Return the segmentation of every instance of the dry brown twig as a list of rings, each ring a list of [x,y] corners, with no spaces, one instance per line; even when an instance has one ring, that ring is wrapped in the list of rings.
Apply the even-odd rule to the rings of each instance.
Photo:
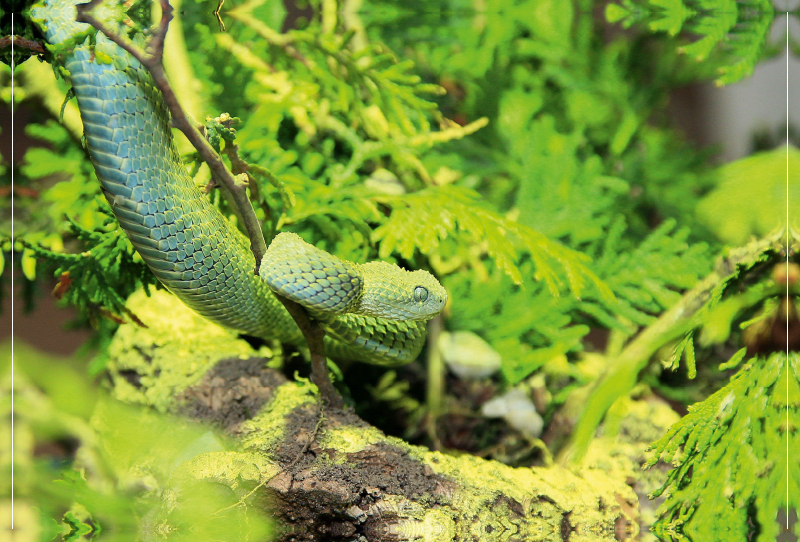
[[[14,46],[30,50],[36,53],[41,54],[46,52],[44,45],[39,41],[27,39],[16,35],[6,36],[0,37],[0,48],[5,48],[9,47],[13,44]]]
[[[253,273],[258,275],[258,267],[266,251],[266,245],[261,226],[247,193],[247,174],[236,176],[228,169],[220,156],[183,110],[167,77],[163,64],[163,54],[164,40],[172,17],[173,9],[168,0],[159,0],[162,12],[162,17],[152,36],[147,42],[145,48],[141,49],[125,36],[116,31],[109,25],[95,16],[94,9],[105,0],[92,0],[88,3],[77,5],[77,21],[89,24],[131,55],[151,74],[155,85],[160,91],[171,115],[173,125],[183,133],[208,165],[215,180],[225,186],[238,210],[250,240],[250,247],[257,263]],[[330,382],[323,340],[325,331],[307,312],[303,306],[275,294],[284,305],[302,332],[310,350],[312,369],[311,381],[317,385],[325,402],[332,407],[341,408],[344,403]]]
[[[168,0],[159,0],[162,11],[162,17],[153,35],[148,41],[144,50],[135,45],[131,40],[112,29],[109,25],[97,18],[93,10],[105,0],[92,0],[88,3],[77,5],[77,21],[89,24],[138,60],[150,73],[156,86],[161,92],[164,100],[171,114],[173,125],[187,137],[211,170],[213,176],[229,190],[242,216],[256,261],[256,274],[258,265],[266,251],[266,245],[260,225],[247,194],[247,183],[234,176],[182,108],[167,78],[162,61],[164,41],[172,16],[173,10]]]

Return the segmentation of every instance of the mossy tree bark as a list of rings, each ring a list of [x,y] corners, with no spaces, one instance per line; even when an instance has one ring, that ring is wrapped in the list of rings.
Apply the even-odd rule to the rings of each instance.
[[[109,348],[108,369],[116,398],[213,424],[234,440],[234,450],[201,451],[175,469],[162,508],[147,517],[153,532],[164,531],[176,509],[181,507],[181,485],[203,479],[219,483],[237,493],[239,506],[262,510],[280,520],[286,540],[524,540],[571,541],[622,540],[638,530],[638,498],[629,485],[601,469],[588,468],[575,473],[558,466],[550,468],[517,468],[467,455],[456,457],[409,445],[366,424],[349,410],[320,409],[315,387],[306,381],[290,382],[278,371],[270,368],[267,348],[257,351],[236,335],[196,316],[168,294],[156,291],[151,298],[135,293],[128,306],[148,327],[121,326]]]

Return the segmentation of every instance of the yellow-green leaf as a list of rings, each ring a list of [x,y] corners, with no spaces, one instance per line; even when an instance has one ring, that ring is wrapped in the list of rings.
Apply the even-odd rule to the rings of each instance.
[[[30,281],[34,281],[36,277],[36,259],[33,251],[29,249],[24,249],[21,260],[21,265],[24,276]]]
[[[724,241],[732,245],[742,245],[752,236],[763,236],[777,228],[786,226],[787,206],[787,173],[788,177],[788,213],[790,217],[800,216],[800,150],[790,146],[756,154],[723,166],[718,172],[718,183],[716,188],[699,203],[697,210],[699,217]]]

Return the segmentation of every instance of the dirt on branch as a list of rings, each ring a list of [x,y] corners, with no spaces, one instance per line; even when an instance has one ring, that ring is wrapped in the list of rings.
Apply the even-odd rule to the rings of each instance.
[[[597,469],[585,469],[576,474],[563,468],[517,468],[467,455],[453,456],[414,446],[367,425],[350,410],[320,409],[315,386],[306,381],[291,382],[270,366],[277,354],[269,349],[254,350],[236,335],[200,318],[165,292],[156,292],[151,298],[134,295],[128,305],[149,327],[122,326],[109,349],[109,374],[118,398],[211,424],[232,439],[226,450],[201,451],[178,466],[170,479],[169,499],[150,519],[162,529],[181,505],[182,488],[203,480],[222,485],[237,496],[237,506],[277,518],[282,540],[307,541],[320,540],[403,541],[407,540],[546,541],[620,541],[637,531],[638,497],[624,479]]]

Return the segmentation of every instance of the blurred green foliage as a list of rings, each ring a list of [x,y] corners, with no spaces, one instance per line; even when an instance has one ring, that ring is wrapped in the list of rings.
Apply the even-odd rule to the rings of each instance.
[[[756,154],[721,167],[716,173],[717,185],[698,205],[698,214],[721,239],[731,245],[742,245],[752,236],[764,236],[776,228],[783,226],[789,217],[790,225],[795,225],[796,217],[800,216],[800,185],[794,182],[787,184],[787,179],[800,179],[800,150],[789,145]]]
[[[677,52],[695,62],[703,63],[703,72],[715,76],[716,85],[730,84],[751,75],[757,62],[771,51],[765,47],[775,13],[771,0],[623,0],[606,6],[606,16],[610,22],[619,22],[626,28],[636,24],[645,25],[651,32],[664,32],[671,36],[683,35]]]
[[[430,151],[425,161],[467,173],[455,182],[479,190],[488,201],[520,223],[593,257],[592,269],[616,295],[613,301],[591,290],[552,299],[539,283],[520,288],[490,269],[477,268],[444,278],[454,298],[453,327],[473,330],[486,337],[503,356],[503,375],[513,384],[562,353],[579,351],[591,327],[626,328],[622,321],[645,325],[680,296],[676,292],[689,287],[709,269],[711,256],[697,238],[709,238],[693,216],[697,198],[710,187],[711,180],[701,154],[689,148],[664,122],[658,129],[649,122],[662,106],[673,80],[664,75],[656,83],[638,84],[653,71],[641,65],[650,45],[619,38],[603,47],[590,2],[501,2],[482,12],[470,2],[434,2],[422,13],[407,8],[402,2],[365,3],[361,23],[369,36],[384,41],[416,62],[424,75],[450,91],[439,107],[463,123],[489,113],[490,125],[473,136]],[[694,229],[694,238],[670,220],[654,232],[650,221],[668,216]],[[453,256],[446,263],[474,261],[475,255]],[[535,268],[524,268],[525,274],[536,276]]]
[[[726,385],[706,399],[689,407],[689,413],[663,437],[653,444],[653,454],[645,466],[650,468],[660,460],[671,463],[673,467],[664,485],[651,496],[665,496],[653,531],[665,540],[775,540],[782,526],[775,520],[781,510],[797,509],[800,492],[800,469],[796,461],[791,461],[790,451],[797,447],[800,399],[797,354],[797,281],[799,269],[796,260],[798,241],[795,231],[779,231],[768,238],[773,242],[754,242],[738,252],[752,254],[746,259],[739,258],[730,275],[718,283],[693,320],[692,330],[681,340],[668,364],[677,365],[683,352],[690,374],[695,370],[695,343],[702,348],[720,344],[745,345],[718,366],[720,372],[738,368]],[[784,249],[786,241],[793,262],[787,264]],[[750,357],[740,370],[743,359]]]
[[[196,540],[199,532],[209,539],[222,540],[265,539],[272,530],[270,520],[255,509],[235,506],[239,496],[221,491],[216,483],[189,479],[177,475],[183,466],[202,454],[224,449],[225,443],[201,426],[118,402],[99,392],[72,360],[53,358],[17,343],[14,349],[14,454],[15,540],[52,540],[58,538],[69,542],[94,539],[99,536],[105,541],[128,541],[140,536],[169,535],[170,540]],[[10,344],[0,346],[0,397],[9,398],[12,384]],[[3,419],[0,431],[8,437],[11,431],[11,403],[5,400],[0,405]],[[11,471],[10,438],[4,438],[0,450],[0,460],[6,473]],[[0,487],[0,502],[5,510],[11,494],[10,477],[3,477]],[[162,495],[172,495],[171,507],[161,505]]]

